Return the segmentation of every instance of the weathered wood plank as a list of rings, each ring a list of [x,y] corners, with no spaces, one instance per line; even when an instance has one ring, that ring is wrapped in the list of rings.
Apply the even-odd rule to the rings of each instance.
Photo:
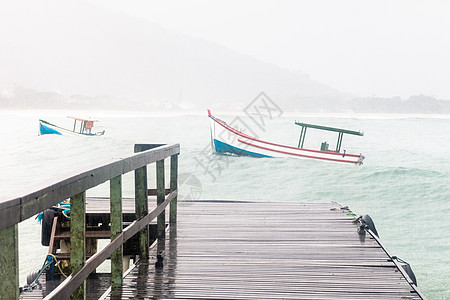
[[[118,237],[121,233],[123,228],[122,215],[122,179],[120,175],[110,180],[110,203],[111,241]],[[117,287],[121,286],[123,282],[122,278],[123,270],[123,246],[121,245],[112,253],[111,258],[111,285],[113,289],[117,289]]]
[[[165,170],[164,165],[164,160],[161,160],[156,163],[156,171],[157,199],[157,205],[159,205],[164,202],[165,198],[165,180],[164,175]],[[157,221],[157,239],[161,239],[165,238],[165,210],[158,216]]]
[[[21,221],[20,216],[20,211],[21,199],[19,198],[13,198],[15,199],[8,200],[4,199],[0,201],[0,230],[4,228],[9,227],[15,224],[17,224]]]
[[[174,191],[177,190],[178,186],[178,155],[173,155],[171,156],[170,169],[170,191]],[[171,225],[176,224],[177,216],[177,197],[175,197],[172,201],[170,205],[170,216],[169,221]]]
[[[148,214],[148,200],[147,191],[148,187],[147,174],[147,168],[148,167],[144,166],[135,170],[135,201],[136,221]],[[148,232],[149,231],[148,224],[141,229],[139,233],[139,256],[144,259],[148,259],[148,249],[149,245]]]
[[[0,229],[0,293],[0,299],[19,299],[19,289],[18,291],[19,277],[18,247],[18,224],[6,228]]]
[[[81,193],[71,198],[71,207],[70,231],[71,235],[70,240],[70,263],[72,274],[75,274],[81,270],[85,263],[86,259],[85,254],[86,256],[85,223],[85,206],[86,192]],[[83,282],[75,291],[71,296],[71,299],[85,299],[86,295],[86,285],[84,280]]]

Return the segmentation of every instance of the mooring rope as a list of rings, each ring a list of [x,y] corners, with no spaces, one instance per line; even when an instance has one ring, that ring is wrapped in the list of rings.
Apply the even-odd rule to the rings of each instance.
[[[60,261],[57,260],[56,256],[52,254],[48,254],[46,258],[42,267],[38,273],[36,277],[29,285],[22,288],[21,289],[21,293],[26,292],[31,292],[35,288],[38,286],[37,282],[39,278],[48,266],[49,266],[54,262],[63,276],[67,279],[67,276],[62,270],[60,266]]]

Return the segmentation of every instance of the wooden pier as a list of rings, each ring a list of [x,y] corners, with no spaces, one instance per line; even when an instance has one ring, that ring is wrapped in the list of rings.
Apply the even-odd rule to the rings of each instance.
[[[424,299],[396,261],[392,259],[377,239],[369,231],[358,233],[358,224],[353,223],[355,217],[336,203],[294,203],[226,202],[178,202],[178,224],[170,229],[166,239],[162,267],[156,267],[157,248],[152,249],[149,261],[140,261],[124,278],[123,287],[112,293],[107,291],[102,299],[164,299],[168,298],[191,299]]]
[[[99,299],[157,299],[168,298],[191,299],[424,299],[414,283],[401,266],[401,261],[390,255],[372,230],[345,207],[332,203],[255,202],[245,201],[211,201],[177,202],[177,181],[179,145],[136,145],[134,155],[113,161],[79,174],[74,175],[38,190],[13,199],[0,199],[0,239],[4,242],[0,247],[0,299]],[[70,231],[59,230],[55,217],[52,229],[53,240],[70,239],[70,254],[56,252],[48,257],[54,267],[59,265],[59,259],[69,259],[71,274],[65,279],[51,281],[42,276],[33,291],[19,294],[18,277],[18,247],[17,224],[70,196]],[[122,199],[121,175],[132,171],[135,175],[135,198]],[[102,198],[86,198],[86,190],[108,181],[110,185],[110,197]],[[111,242],[103,249],[95,253],[88,253],[87,242],[89,238],[110,238]],[[130,251],[136,259],[135,264],[123,274],[123,262],[126,245],[134,240],[135,248]],[[147,164],[156,164],[156,189],[148,189]],[[96,268],[107,259],[111,259],[111,271],[108,275],[95,273]],[[170,157],[170,182],[165,182],[164,161]],[[165,216],[166,207],[170,207],[168,220]],[[98,229],[94,234],[87,229]],[[152,221],[154,232],[150,230]]]

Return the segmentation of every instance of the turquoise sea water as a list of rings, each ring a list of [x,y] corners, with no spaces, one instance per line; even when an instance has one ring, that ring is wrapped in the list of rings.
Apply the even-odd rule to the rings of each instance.
[[[298,159],[261,159],[210,155],[209,145],[209,124],[205,113],[188,115],[149,115],[126,113],[96,113],[82,114],[101,119],[100,128],[107,130],[104,137],[85,138],[66,136],[37,136],[39,118],[70,128],[72,124],[65,111],[0,111],[0,117],[3,125],[0,129],[1,152],[0,159],[0,197],[6,197],[32,190],[44,182],[50,183],[64,176],[106,160],[131,154],[135,143],[181,143],[180,170],[180,198],[203,199],[230,199],[268,201],[311,202],[336,202],[349,206],[356,214],[369,214],[374,220],[382,241],[391,253],[409,262],[417,277],[419,289],[430,299],[450,299],[450,158],[448,152],[450,148],[450,116],[365,116],[352,114],[339,116],[291,114],[265,121],[264,128],[256,127],[245,115],[240,116],[258,136],[271,141],[296,146],[301,128],[294,125],[294,120],[305,122],[364,131],[365,137],[344,136],[343,147],[349,153],[363,153],[366,157],[363,166],[357,166]],[[21,284],[25,282],[26,275],[42,265],[47,249],[40,245],[40,227],[33,218],[20,224]],[[326,140],[334,147],[337,135],[310,130],[305,146],[318,149],[321,142]],[[133,175],[126,175],[124,179],[124,195],[133,195]],[[108,185],[88,191],[88,195],[108,195]],[[232,121],[237,114],[219,115],[221,119]],[[150,185],[154,185],[155,171],[151,168],[149,174]]]

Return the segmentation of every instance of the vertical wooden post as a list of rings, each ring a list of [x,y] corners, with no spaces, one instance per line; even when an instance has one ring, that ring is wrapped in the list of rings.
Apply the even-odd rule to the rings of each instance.
[[[164,169],[164,160],[161,160],[156,162],[156,168],[157,189],[157,203],[158,205],[164,202],[165,198],[165,192]],[[165,210],[161,212],[161,213],[157,218],[157,238],[162,240],[165,236]]]
[[[81,193],[70,198],[71,209],[70,230],[71,237],[70,238],[71,250],[70,259],[71,269],[73,274],[77,273],[84,265],[86,260],[85,257],[85,209],[86,191]],[[84,281],[75,291],[71,296],[71,299],[86,299],[86,281]]]
[[[19,299],[19,272],[18,249],[18,225],[16,224],[0,230],[0,280],[0,299]]]
[[[171,157],[170,172],[170,191],[172,192],[176,190],[177,190],[178,178],[178,155],[172,155]],[[170,219],[169,217],[170,224],[176,224],[177,218],[177,197],[176,197],[171,201],[170,208]]]
[[[135,170],[135,202],[136,220],[148,214],[148,197],[147,174],[147,168],[148,167],[144,166],[140,168]],[[148,249],[149,245],[149,228],[147,224],[139,233],[139,255],[141,259],[149,259],[149,253]]]
[[[122,180],[121,175],[118,176],[110,180],[110,211],[111,233],[111,241],[115,239],[121,233],[123,228],[122,217],[122,187],[121,182]],[[111,256],[111,286],[113,290],[117,289],[117,288],[122,286],[123,282],[123,247],[122,245],[116,250],[115,250]]]

